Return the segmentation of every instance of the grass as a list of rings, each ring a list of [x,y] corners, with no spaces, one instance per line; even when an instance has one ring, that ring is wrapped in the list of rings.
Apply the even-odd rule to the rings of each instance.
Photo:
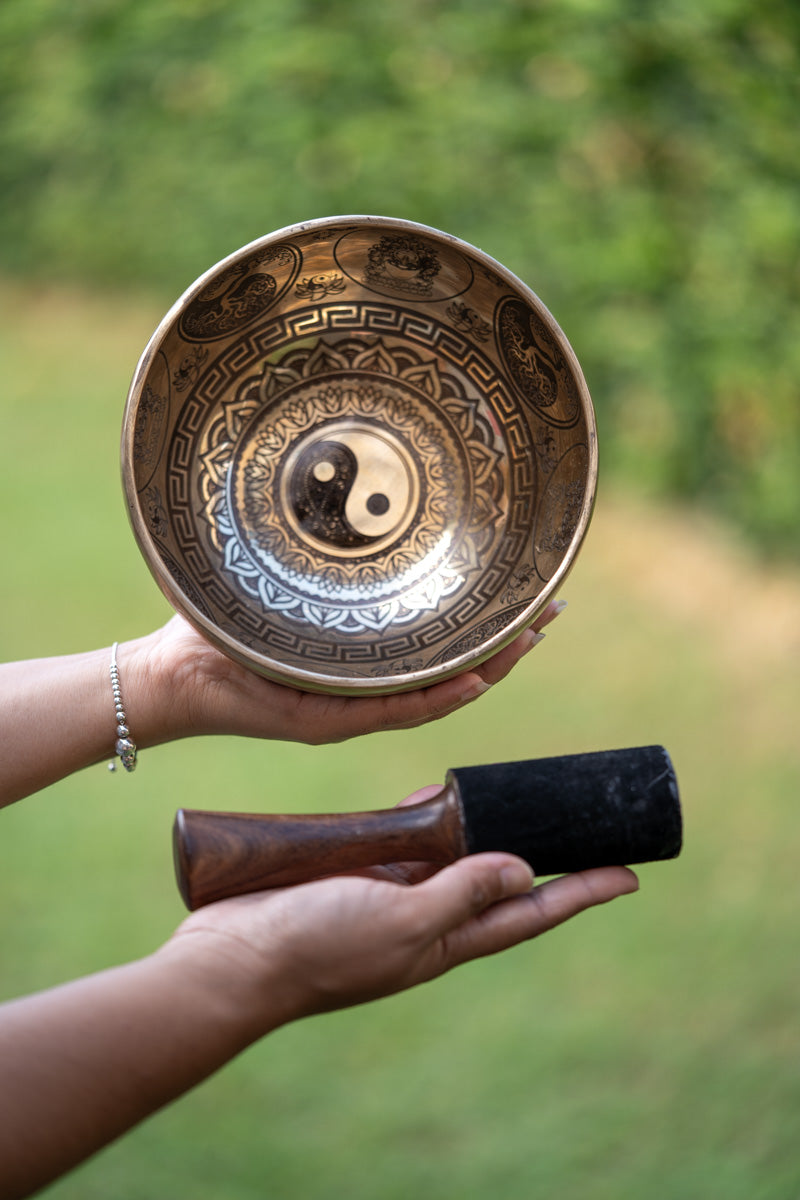
[[[800,755],[797,744],[800,579],[790,571],[769,571],[697,513],[664,512],[604,486],[586,547],[565,589],[569,609],[515,674],[472,708],[432,727],[320,748],[219,739],[157,748],[144,754],[133,778],[89,770],[1,813],[0,914],[4,998],[148,952],[182,917],[170,859],[170,826],[175,807],[364,808],[388,805],[422,783],[440,781],[448,766],[659,741],[671,750],[681,783],[686,821],[685,851],[677,862],[641,868],[641,893],[591,913],[539,942],[469,967],[411,994],[286,1028],[48,1191],[53,1200],[145,1200],[157,1195],[209,1200],[277,1198],[376,1200],[551,1197],[576,1200],[794,1200],[800,1196],[797,860],[800,849]],[[168,615],[132,540],[120,495],[117,447],[125,390],[137,356],[167,302],[0,286],[0,342],[5,371],[0,469],[4,556],[0,650],[7,659],[66,652],[141,633]]]

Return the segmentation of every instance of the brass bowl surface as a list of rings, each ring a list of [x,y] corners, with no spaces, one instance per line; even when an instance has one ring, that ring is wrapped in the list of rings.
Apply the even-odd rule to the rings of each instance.
[[[128,394],[122,437],[123,481],[135,536],[149,566],[169,602],[226,654],[259,673],[297,688],[347,694],[377,694],[424,686],[478,664],[516,636],[547,605],[574,561],[589,524],[597,478],[596,431],[591,400],[579,364],[562,331],[536,295],[498,262],[453,236],[405,220],[346,215],[304,223],[272,233],[240,249],[202,275],[166,314],[141,357]]]

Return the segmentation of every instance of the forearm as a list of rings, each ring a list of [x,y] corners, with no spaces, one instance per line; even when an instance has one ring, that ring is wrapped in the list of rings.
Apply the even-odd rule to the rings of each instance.
[[[114,703],[110,679],[110,648],[79,654],[0,665],[0,806],[14,802],[78,770],[114,757],[117,734]],[[180,735],[181,712],[163,672],[158,671],[158,634],[122,644],[117,650],[123,701],[129,728],[139,749]]]
[[[171,944],[151,957],[45,992],[0,1006],[0,1194],[9,1199],[26,1196],[55,1179],[215,1071],[270,1026],[262,1013],[260,1026],[244,1024],[237,996],[221,979],[205,974],[179,945]]]
[[[564,604],[553,602],[530,628],[478,668],[422,689],[391,695],[353,697],[308,693],[272,682],[240,666],[205,640],[178,615],[155,633],[120,645],[117,656],[127,725],[138,750],[185,736],[221,734],[321,744],[391,729],[407,729],[444,716],[469,703],[505,677],[520,658],[542,638],[541,629],[557,616]],[[0,808],[73,772],[113,756],[117,734],[109,670],[111,647],[83,654],[0,665]]]
[[[512,856],[496,853],[465,857],[411,887],[384,876],[331,877],[298,887],[236,897],[193,913],[164,947],[149,958],[0,1007],[0,1194],[9,1200],[30,1195],[208,1076],[243,1049],[278,1026],[304,1016],[377,999],[427,981],[469,960],[498,952],[543,933],[587,908],[636,889],[636,877],[624,868],[608,868],[555,878],[531,890],[531,868]]]

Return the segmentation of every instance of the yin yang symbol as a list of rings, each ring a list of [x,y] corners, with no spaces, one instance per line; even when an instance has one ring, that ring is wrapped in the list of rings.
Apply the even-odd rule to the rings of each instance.
[[[393,434],[360,422],[343,421],[334,423],[303,438],[288,456],[281,482],[287,514],[300,537],[328,551],[349,556],[373,553],[399,536],[408,525],[418,505],[419,485],[414,463],[404,446]]]

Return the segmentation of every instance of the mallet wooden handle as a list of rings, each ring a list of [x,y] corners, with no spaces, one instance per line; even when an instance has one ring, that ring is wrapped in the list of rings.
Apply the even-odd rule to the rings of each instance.
[[[415,860],[447,864],[466,853],[459,803],[451,789],[446,788],[425,803],[393,809],[359,813],[304,815],[246,814],[181,809],[176,815],[173,838],[176,873],[179,889],[188,908],[192,910],[224,897],[302,882],[328,874],[350,871],[376,864]]]
[[[670,758],[661,746],[646,747],[449,770],[444,788],[429,801],[388,810],[347,814],[279,815],[178,810],[174,826],[174,856],[179,889],[189,909],[194,909],[224,897],[285,885],[384,863],[407,861],[447,863],[466,854],[489,850],[505,850],[525,858],[539,875],[559,874],[595,866],[630,864],[675,857],[682,846],[682,822],[677,785]]]

